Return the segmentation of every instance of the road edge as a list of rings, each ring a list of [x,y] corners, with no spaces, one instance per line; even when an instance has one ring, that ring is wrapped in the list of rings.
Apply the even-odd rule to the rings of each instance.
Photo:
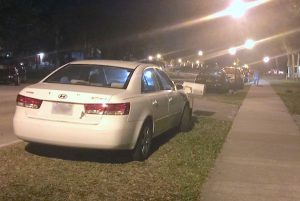
[[[14,140],[14,141],[7,143],[5,143],[0,145],[0,149],[8,146],[22,142],[22,140]]]

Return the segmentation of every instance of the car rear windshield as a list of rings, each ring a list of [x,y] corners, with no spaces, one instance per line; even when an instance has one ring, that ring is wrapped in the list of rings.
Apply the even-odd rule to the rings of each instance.
[[[57,71],[46,79],[44,82],[49,83],[58,83],[62,84],[81,85],[92,86],[112,88],[126,89],[132,74],[134,70],[125,68],[119,67],[100,65],[82,64],[70,64]]]

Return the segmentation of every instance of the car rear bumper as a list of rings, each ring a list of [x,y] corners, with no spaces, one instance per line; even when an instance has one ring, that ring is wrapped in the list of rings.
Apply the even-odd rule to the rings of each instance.
[[[210,88],[216,88],[224,86],[226,84],[218,83],[207,83],[206,86]]]
[[[142,121],[134,122],[128,122],[126,116],[119,116],[116,122],[109,119],[102,118],[101,123],[96,125],[90,125],[66,122],[52,121],[47,120],[30,118],[17,110],[13,122],[15,135],[25,141],[32,142],[62,146],[86,148],[106,149],[117,150],[133,149],[139,134],[139,131],[143,123]]]

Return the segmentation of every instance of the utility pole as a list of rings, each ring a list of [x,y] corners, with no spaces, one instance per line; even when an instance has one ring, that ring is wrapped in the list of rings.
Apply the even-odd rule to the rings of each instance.
[[[292,79],[295,79],[295,55],[296,54],[292,53]]]
[[[299,79],[300,73],[300,53],[298,53],[297,58],[297,66],[296,67],[297,79]]]

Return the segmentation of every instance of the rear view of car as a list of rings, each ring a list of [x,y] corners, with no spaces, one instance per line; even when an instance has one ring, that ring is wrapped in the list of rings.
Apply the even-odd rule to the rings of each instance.
[[[122,93],[126,87],[127,82],[132,72],[132,69],[93,65],[75,64],[64,67],[41,82],[25,89],[17,96],[17,109],[14,121],[15,125],[15,132],[19,137],[28,141],[32,141],[49,144],[53,144],[79,147],[102,148],[124,148],[132,146],[132,142],[126,138],[133,129],[133,125],[127,122],[130,107],[130,103],[119,98],[118,95]],[[124,138],[122,142],[118,142],[117,134],[122,132]],[[110,100],[114,97],[114,101]],[[98,125],[106,125],[104,127]]]
[[[169,129],[178,126],[182,119],[187,117],[184,108],[188,106],[187,98],[173,87],[171,81],[166,81],[167,79],[157,66],[149,68],[146,64],[140,64],[131,62],[109,61],[79,61],[62,66],[40,82],[27,87],[20,92],[17,98],[17,104],[14,119],[14,130],[16,135],[25,141],[46,144],[74,147],[119,150],[132,150],[134,160],[144,160],[149,156],[150,152],[151,139]],[[161,77],[156,76],[160,73]],[[186,118],[185,122],[189,122]]]
[[[228,89],[228,81],[226,75],[224,71],[218,68],[207,68],[209,69],[202,70],[197,76],[195,80],[196,83],[205,84],[205,88],[209,91],[213,91],[226,92]]]
[[[224,70],[229,81],[229,85],[231,89],[243,89],[244,87],[244,77],[240,69],[236,67],[225,67]]]

